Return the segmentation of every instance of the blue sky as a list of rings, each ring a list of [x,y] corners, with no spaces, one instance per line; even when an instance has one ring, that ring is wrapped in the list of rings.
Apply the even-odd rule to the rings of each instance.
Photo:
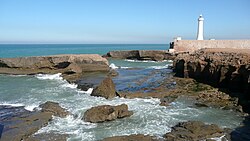
[[[197,30],[197,18],[202,13],[205,19],[204,24],[205,39],[213,38],[218,39],[250,39],[250,0],[0,0],[0,43],[133,43],[156,43],[163,44],[168,43],[176,36],[182,36],[183,39],[195,39]]]

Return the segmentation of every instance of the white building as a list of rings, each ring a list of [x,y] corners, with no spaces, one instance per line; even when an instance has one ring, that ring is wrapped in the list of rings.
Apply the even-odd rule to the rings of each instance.
[[[203,29],[203,25],[204,19],[201,14],[198,19],[198,27],[197,36],[197,40],[204,40],[203,33],[204,33]]]

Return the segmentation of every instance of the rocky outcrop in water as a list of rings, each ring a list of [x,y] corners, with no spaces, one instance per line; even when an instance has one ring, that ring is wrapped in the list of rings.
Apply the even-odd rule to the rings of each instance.
[[[130,50],[126,51],[112,51],[108,52],[106,56],[109,57],[121,59],[129,59],[146,60],[160,61],[167,60],[173,60],[174,58],[174,56],[165,50]]]
[[[1,139],[1,141],[17,141],[29,139],[31,135],[38,131],[41,128],[45,126],[52,120],[52,116],[56,116],[65,117],[68,112],[64,109],[60,107],[57,103],[47,102],[46,103],[41,105],[42,109],[41,111],[35,111],[31,112],[26,110],[22,107],[18,107],[4,106],[5,107],[0,106],[0,113],[3,113],[2,112],[6,113],[5,116],[0,116],[1,118],[0,119],[1,123],[4,127],[3,132]]]
[[[9,58],[0,58],[0,73],[5,74],[27,74],[48,73],[46,74],[62,73],[65,78],[70,80],[69,76],[76,77],[80,77],[76,74],[80,74],[86,72],[102,71],[107,72],[109,71],[109,66],[107,59],[104,58],[99,55],[95,54],[83,54],[79,55],[63,55],[43,56],[31,57]]]
[[[48,101],[45,103],[40,105],[39,107],[42,108],[41,111],[42,112],[46,112],[51,113],[55,116],[61,117],[63,118],[67,116],[68,115],[70,115],[70,112],[69,112],[65,109],[59,106],[59,103]]]
[[[103,141],[159,141],[157,138],[152,136],[140,134],[136,134],[136,135],[120,136],[109,137],[102,140]]]
[[[110,99],[116,97],[116,93],[115,84],[113,82],[112,78],[108,77],[104,79],[99,85],[99,86],[96,87],[91,94],[91,96],[94,96],[103,97],[107,99]]]
[[[175,58],[174,63],[174,71],[176,72],[176,76],[183,77],[188,77],[193,78],[200,82],[206,83],[219,88],[223,88],[228,90],[232,92],[232,96],[235,96],[239,98],[241,104],[245,105],[249,105],[250,95],[249,96],[250,90],[250,50],[226,49],[202,49],[190,54],[180,54]],[[247,109],[249,108],[244,108]]]
[[[90,122],[95,123],[109,121],[114,120],[118,118],[122,118],[131,116],[133,113],[133,112],[128,110],[128,106],[126,104],[122,104],[122,105],[115,106],[105,105],[94,107],[93,107],[85,112],[84,115],[83,120],[87,122]]]
[[[188,122],[182,122],[173,127],[172,128],[171,132],[166,134],[165,134],[164,138],[165,137],[167,141],[182,141],[186,140],[187,141],[191,141],[204,140],[212,138],[217,138],[222,136],[226,134],[225,133],[223,129],[221,129],[216,125],[215,124],[207,125],[202,122],[198,121],[190,121]],[[226,138],[224,137],[223,137],[224,139]]]

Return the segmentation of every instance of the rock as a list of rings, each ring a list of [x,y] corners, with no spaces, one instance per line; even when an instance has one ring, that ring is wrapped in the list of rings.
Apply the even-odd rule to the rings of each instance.
[[[250,95],[249,97],[250,89],[250,49],[246,50],[234,49],[222,49],[216,48],[218,49],[202,49],[197,51],[193,53],[188,53],[180,54],[175,58],[174,63],[174,69],[176,76],[181,77],[186,77],[193,78],[198,81],[204,83],[223,89],[229,90],[231,94],[239,98],[239,102],[243,105],[244,110],[249,112],[250,102]]]
[[[93,107],[85,112],[84,115],[83,120],[87,122],[91,122],[93,123],[109,121],[114,120],[118,118],[122,118],[131,116],[133,113],[132,111],[128,111],[128,106],[126,104],[122,104],[122,105],[115,106],[105,105],[94,107]]]
[[[119,75],[119,74],[116,70],[112,69],[111,69],[108,74],[108,76],[114,77]]]
[[[200,92],[200,95],[199,93],[196,99],[198,101],[194,104],[199,107],[209,107],[220,108],[228,110],[228,109],[232,109],[239,112],[243,112],[242,108],[239,104],[238,106],[238,98],[232,98],[228,95],[222,92],[218,91],[209,91],[205,92]]]
[[[79,75],[73,75],[74,79],[80,77],[82,73],[89,72],[97,72],[95,71],[108,72],[109,70],[109,64],[107,59],[100,56],[101,55],[93,54],[81,54],[77,55],[63,55],[43,56],[31,57],[9,58],[0,58],[0,73],[3,74],[33,74],[44,73],[49,74],[62,73],[64,78],[71,80],[72,77],[69,77],[69,75],[76,74],[81,74]]]
[[[52,115],[56,116],[63,117],[71,113],[68,112],[64,109],[60,107],[58,103],[52,102],[47,102],[39,106],[43,109],[40,111],[33,111],[31,112],[24,109],[24,107],[22,107],[0,106],[0,113],[7,113],[3,116],[0,116],[0,119],[1,123],[4,127],[3,133],[1,139],[1,141],[16,141],[25,140],[29,138],[35,140],[35,138],[30,138],[32,134],[36,133],[39,129],[45,126],[52,120]],[[45,139],[48,140],[50,139]]]
[[[146,60],[160,61],[167,60],[173,60],[175,56],[174,55],[170,53],[165,50],[129,50],[127,51],[112,51],[108,52],[106,56],[114,58],[123,59],[129,59]]]
[[[59,106],[59,103],[48,101],[45,103],[40,105],[39,107],[43,109],[40,111],[45,112],[51,113],[55,116],[62,117],[67,117],[65,116],[70,115],[70,112],[66,111],[67,110]]]
[[[225,134],[222,128],[221,130],[217,125],[211,124],[212,125],[207,125],[202,122],[198,121],[189,121],[187,122],[182,122],[173,127],[171,132],[166,134],[165,134],[164,138],[165,137],[167,141],[172,141],[195,140],[205,140],[211,138],[220,137],[224,135]]]
[[[103,98],[110,99],[116,97],[116,94],[115,85],[110,77],[108,77],[104,79],[100,84],[100,85],[96,87],[93,91],[91,95],[92,96],[105,97]]]
[[[26,139],[24,140],[27,141],[67,141],[68,135],[66,134],[50,133],[38,133],[40,134],[35,134],[31,136],[30,136]]]
[[[160,99],[160,103],[161,101],[160,106],[169,106],[169,103],[173,102],[174,100],[178,98],[178,96],[165,96],[165,97]]]
[[[120,136],[109,137],[102,140],[103,141],[159,141],[157,138],[152,136],[140,134],[136,134],[136,135]]]
[[[27,139],[28,137],[36,132],[41,128],[47,125],[50,120],[51,122],[52,118],[52,113],[38,111],[32,112],[26,110],[22,107],[14,107],[6,106],[2,109],[1,107],[0,110],[0,112],[2,112],[1,110],[7,110],[8,112],[7,116],[2,119],[0,119],[1,123],[4,127],[1,139],[1,141],[19,141]]]

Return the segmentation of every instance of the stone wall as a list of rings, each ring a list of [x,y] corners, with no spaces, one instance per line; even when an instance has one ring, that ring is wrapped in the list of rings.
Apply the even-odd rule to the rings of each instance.
[[[250,49],[250,40],[179,40],[175,41],[170,44],[172,46],[169,48],[173,48],[176,52],[192,52],[199,49],[204,48],[229,48],[246,49]]]

